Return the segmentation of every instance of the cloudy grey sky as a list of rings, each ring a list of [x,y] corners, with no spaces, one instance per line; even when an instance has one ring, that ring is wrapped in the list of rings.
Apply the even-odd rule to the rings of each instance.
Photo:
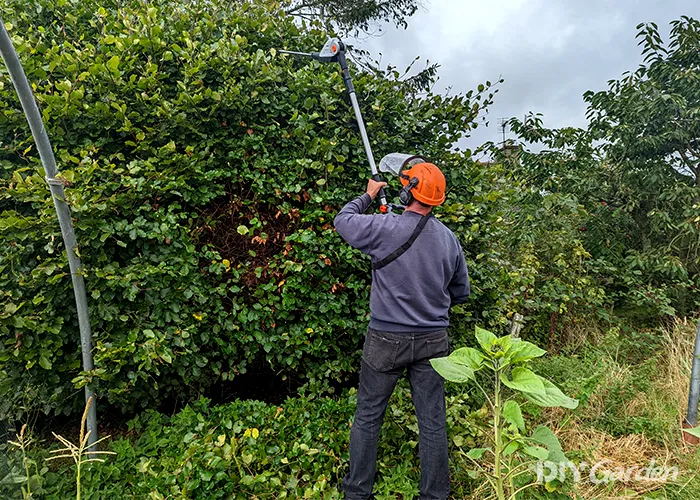
[[[440,92],[451,86],[453,93],[474,89],[481,81],[505,78],[489,114],[489,128],[480,127],[467,139],[460,142],[460,146],[474,148],[487,140],[500,141],[499,117],[521,116],[530,111],[543,113],[544,124],[549,127],[585,126],[585,105],[582,96],[585,91],[606,89],[608,80],[619,78],[624,71],[635,69],[642,61],[635,37],[637,23],[650,21],[657,22],[665,39],[668,33],[670,21],[684,15],[700,18],[700,0],[423,0],[423,7],[410,20],[406,30],[387,25],[380,36],[365,37],[353,42],[371,53],[373,59],[381,59],[382,65],[395,64],[401,71],[419,54],[422,60],[414,66],[423,68],[426,59],[440,64],[440,79],[433,90]]]

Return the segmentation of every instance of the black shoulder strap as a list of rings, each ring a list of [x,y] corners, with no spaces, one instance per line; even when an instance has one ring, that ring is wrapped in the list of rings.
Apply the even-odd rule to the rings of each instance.
[[[420,234],[422,231],[431,215],[423,215],[421,218],[410,237],[406,242],[393,252],[379,261],[372,263],[373,270],[379,270],[395,260],[408,250]]]

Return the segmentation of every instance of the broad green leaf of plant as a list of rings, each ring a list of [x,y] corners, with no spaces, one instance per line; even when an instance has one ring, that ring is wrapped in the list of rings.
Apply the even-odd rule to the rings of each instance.
[[[578,400],[568,397],[555,385],[551,382],[543,378],[538,377],[541,381],[545,391],[523,391],[526,397],[537,405],[545,407],[561,407],[569,409],[575,409],[578,405]]]
[[[511,362],[513,364],[533,359],[545,355],[546,351],[529,342],[517,339],[513,339],[510,350],[511,358]]]
[[[557,463],[565,461],[566,459],[560,443],[555,434],[546,426],[541,425],[536,427],[531,436],[530,440],[546,447],[549,452],[547,459],[553,462]]]
[[[480,369],[484,360],[484,356],[476,349],[469,347],[463,347],[458,349],[457,349],[448,356],[453,362],[466,366],[475,371]]]
[[[542,378],[538,376],[529,369],[521,367],[517,367],[512,370],[510,379],[504,375],[502,377],[503,384],[514,390],[530,394],[538,394],[542,396],[546,396],[545,389]]]
[[[504,404],[503,411],[503,415],[506,420],[510,423],[514,425],[521,431],[525,431],[525,424],[520,407],[516,401],[510,400]]]
[[[493,345],[497,338],[494,334],[484,329],[475,326],[475,332],[476,338],[479,344],[485,352],[490,352]]]
[[[444,357],[440,358],[435,358],[430,360],[432,367],[444,378],[449,381],[463,383],[474,379],[474,371],[467,366],[455,362],[448,357]]]
[[[117,71],[120,61],[120,57],[115,55],[108,60],[106,64],[109,69],[113,71]]]
[[[529,455],[540,460],[547,460],[549,455],[549,451],[545,448],[537,446],[524,446],[523,449],[524,452]]]

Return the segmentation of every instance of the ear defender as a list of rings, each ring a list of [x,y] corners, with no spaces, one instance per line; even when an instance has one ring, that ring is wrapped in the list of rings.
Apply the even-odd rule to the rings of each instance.
[[[399,193],[399,199],[401,203],[405,206],[409,205],[413,202],[414,198],[411,190],[418,185],[419,180],[416,176],[410,179],[407,185],[402,188]]]

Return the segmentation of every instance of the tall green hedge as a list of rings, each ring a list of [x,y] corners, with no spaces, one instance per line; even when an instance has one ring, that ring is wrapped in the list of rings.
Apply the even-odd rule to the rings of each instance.
[[[0,10],[39,102],[66,186],[86,274],[95,347],[95,370],[81,373],[76,316],[67,263],[50,196],[29,130],[5,69],[0,74],[0,416],[35,409],[68,413],[81,405],[80,386],[90,382],[109,403],[128,412],[173,399],[185,400],[248,372],[267,371],[314,391],[357,370],[358,350],[368,316],[368,260],[342,242],[331,224],[338,207],[362,191],[369,170],[338,67],[278,54],[277,48],[319,49],[328,34],[284,16],[274,2],[100,0],[8,0]],[[449,152],[449,146],[472,128],[480,109],[491,101],[490,84],[466,95],[444,96],[430,91],[431,78],[401,78],[395,69],[363,71],[353,66],[355,82],[376,156],[395,151],[423,153],[445,166],[454,187],[443,212],[445,220],[461,221],[479,211],[463,205],[480,175],[487,186],[490,178],[462,154]],[[456,311],[455,321],[471,313]]]

